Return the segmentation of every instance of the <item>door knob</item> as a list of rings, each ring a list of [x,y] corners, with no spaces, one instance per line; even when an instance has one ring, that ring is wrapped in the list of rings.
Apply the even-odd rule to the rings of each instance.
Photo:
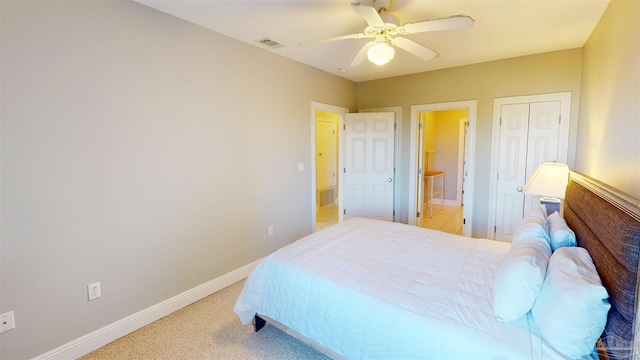
[[[519,192],[522,192],[522,187],[517,187],[517,189],[515,189]]]
[[[388,178],[388,182],[392,182],[392,178]]]

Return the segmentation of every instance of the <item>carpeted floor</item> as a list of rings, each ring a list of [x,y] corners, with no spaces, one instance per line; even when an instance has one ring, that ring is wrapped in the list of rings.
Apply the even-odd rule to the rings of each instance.
[[[325,360],[329,358],[291,336],[268,324],[258,332],[254,332],[251,325],[243,326],[233,311],[233,307],[243,285],[243,280],[113,342],[81,358],[83,360],[151,359],[156,360],[169,359],[173,360],[184,359],[194,360],[205,359],[306,359]]]

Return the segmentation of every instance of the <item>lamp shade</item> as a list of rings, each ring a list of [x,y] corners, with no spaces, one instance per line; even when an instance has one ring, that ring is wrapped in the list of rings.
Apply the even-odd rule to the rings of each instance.
[[[525,194],[564,199],[569,176],[569,169],[568,165],[559,163],[548,163],[542,162],[524,186],[522,190]]]
[[[368,59],[377,65],[383,65],[389,62],[393,59],[395,53],[394,49],[390,45],[385,42],[378,42],[370,48],[367,52]]]

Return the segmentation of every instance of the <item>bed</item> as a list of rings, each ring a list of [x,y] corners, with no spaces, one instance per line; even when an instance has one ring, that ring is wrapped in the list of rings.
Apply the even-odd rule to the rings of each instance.
[[[265,258],[247,280],[234,308],[243,324],[253,323],[257,332],[267,321],[335,359],[399,359],[522,358],[541,359],[566,358],[560,347],[551,345],[544,335],[544,322],[535,320],[533,310],[521,317],[504,322],[497,319],[494,307],[494,281],[510,254],[511,244],[484,239],[472,239],[402,224],[359,218],[354,218],[305,237]],[[566,223],[575,233],[578,245],[589,253],[607,295],[604,331],[600,328],[594,330],[600,336],[597,343],[585,358],[635,358],[638,351],[637,287],[640,234],[640,212],[637,200],[615,192],[591,179],[572,172],[566,195],[564,216]]]

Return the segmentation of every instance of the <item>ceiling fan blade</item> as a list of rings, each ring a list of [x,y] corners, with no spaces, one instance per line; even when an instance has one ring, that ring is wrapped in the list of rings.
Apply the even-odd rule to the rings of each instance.
[[[365,20],[369,26],[375,26],[380,27],[384,26],[384,22],[376,9],[370,6],[365,6],[358,3],[353,3],[352,6]]]
[[[301,46],[305,46],[336,41],[352,39],[357,39],[371,37],[371,36],[366,35],[363,33],[354,33],[356,34],[351,34],[340,36],[322,39],[303,42],[298,45]]]
[[[358,66],[362,64],[368,59],[368,55],[367,53],[370,47],[371,48],[375,43],[375,41],[371,41],[363,46],[361,49],[352,61],[350,65],[348,66],[353,67],[354,67]]]
[[[434,58],[438,56],[438,53],[412,40],[402,37],[396,37],[391,40],[392,44],[424,60],[429,60]]]
[[[408,23],[401,26],[398,29],[400,33],[407,34],[417,33],[435,31],[456,29],[472,27],[475,21],[471,17],[464,15],[459,15],[441,19],[423,21],[414,23]]]

